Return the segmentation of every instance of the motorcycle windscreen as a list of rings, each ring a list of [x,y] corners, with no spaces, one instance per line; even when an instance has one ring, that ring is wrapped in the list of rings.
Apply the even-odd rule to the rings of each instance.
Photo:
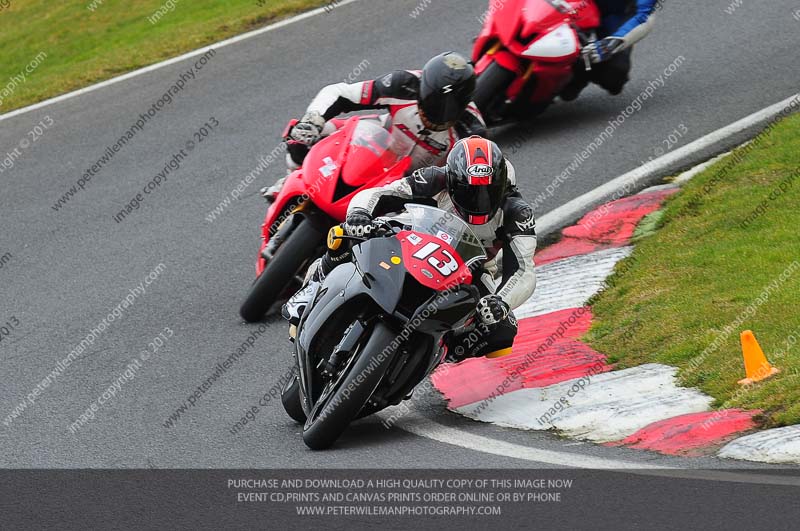
[[[429,234],[441,239],[456,250],[466,266],[470,267],[475,263],[487,258],[486,250],[480,240],[474,233],[471,227],[460,217],[451,211],[447,211],[428,205],[410,203],[405,206],[408,222],[412,231]]]
[[[535,34],[539,34],[548,31],[552,28],[561,24],[568,20],[569,16],[560,6],[570,4],[566,3],[560,4],[556,1],[552,0],[527,0],[525,9],[523,15],[523,19],[519,37],[525,42],[532,38]]]
[[[360,119],[350,139],[348,152],[341,171],[341,180],[350,187],[357,188],[368,184],[376,178],[389,172],[397,165],[403,163],[405,158],[408,154],[407,149],[397,145],[392,140],[392,136],[379,121],[370,119]]]
[[[523,8],[527,7],[531,0],[507,0],[503,2],[495,2],[490,5],[487,13],[491,16],[492,23],[494,27],[494,31],[500,38],[503,43],[508,46],[516,40],[522,21]]]

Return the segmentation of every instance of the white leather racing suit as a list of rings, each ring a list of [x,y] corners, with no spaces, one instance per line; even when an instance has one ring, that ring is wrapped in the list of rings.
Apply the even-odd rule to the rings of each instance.
[[[486,136],[485,123],[474,103],[469,104],[461,119],[454,127],[441,131],[434,131],[426,128],[419,115],[418,98],[421,72],[401,70],[386,74],[378,79],[350,84],[338,83],[324,87],[313,100],[307,109],[307,113],[319,113],[327,122],[322,136],[332,134],[340,124],[330,120],[343,113],[371,109],[388,109],[388,113],[381,116],[381,121],[389,130],[392,137],[392,144],[397,152],[408,153],[412,159],[411,171],[425,167],[443,164],[449,151],[458,140],[476,134]],[[305,146],[290,143],[289,150],[290,160],[298,166],[309,149]]]

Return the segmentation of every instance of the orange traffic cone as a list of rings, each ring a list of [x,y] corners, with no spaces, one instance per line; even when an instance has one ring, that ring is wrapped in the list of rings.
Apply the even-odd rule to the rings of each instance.
[[[749,385],[770,377],[780,372],[778,368],[771,366],[756,339],[752,331],[746,330],[741,333],[741,340],[746,376],[746,378],[737,382],[741,385]]]

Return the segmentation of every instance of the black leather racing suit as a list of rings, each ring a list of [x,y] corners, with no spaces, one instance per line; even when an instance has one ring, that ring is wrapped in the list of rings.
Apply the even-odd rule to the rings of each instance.
[[[483,225],[469,225],[489,253],[489,260],[476,283],[482,295],[495,294],[501,297],[512,310],[526,302],[534,292],[536,284],[534,265],[534,255],[536,248],[535,222],[532,208],[521,196],[515,185],[515,170],[508,160],[510,190],[496,215]],[[425,203],[456,214],[446,188],[445,168],[429,167],[415,171],[411,176],[379,188],[369,189],[358,193],[350,203],[348,210],[365,209],[375,217],[402,210],[405,203]],[[455,352],[456,357],[488,355],[494,357],[509,354],[517,329],[517,321],[511,312],[505,320],[488,328],[475,340],[475,334],[458,334],[450,346]]]

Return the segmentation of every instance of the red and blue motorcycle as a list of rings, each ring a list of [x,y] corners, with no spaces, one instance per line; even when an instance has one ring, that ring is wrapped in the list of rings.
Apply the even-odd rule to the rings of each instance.
[[[582,46],[596,39],[596,31],[600,24],[600,13],[594,0],[493,0],[489,6],[484,24],[474,44],[472,57],[478,76],[477,88],[473,99],[487,121],[492,124],[508,119],[526,118],[542,112],[572,79],[574,66],[580,58]]]

